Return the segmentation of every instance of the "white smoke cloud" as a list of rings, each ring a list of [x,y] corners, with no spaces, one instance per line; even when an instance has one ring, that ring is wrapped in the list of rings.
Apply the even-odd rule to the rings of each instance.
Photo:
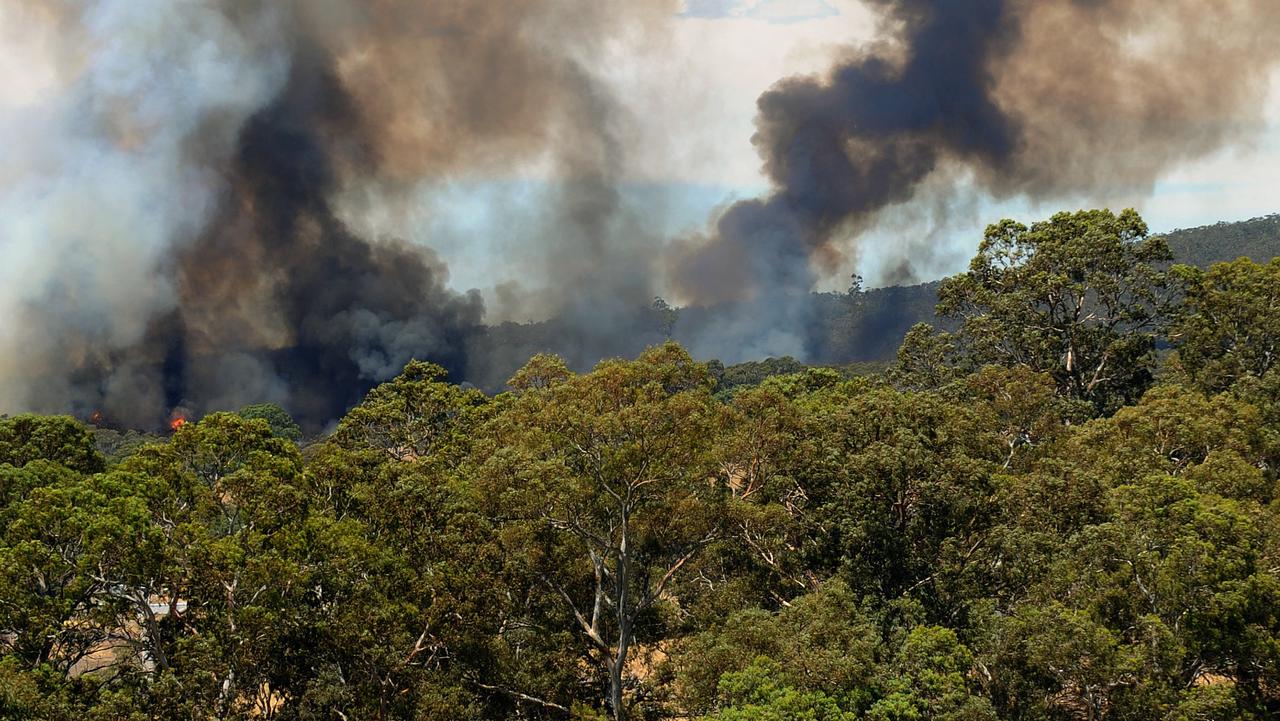
[[[191,240],[203,229],[223,187],[214,169],[232,151],[239,125],[273,96],[287,73],[287,53],[274,46],[283,14],[273,4],[222,3],[211,0],[114,0],[41,10],[19,0],[0,6],[12,33],[16,17],[30,35],[55,44],[44,46],[46,65],[32,64],[34,80],[15,84],[20,88],[0,110],[0,146],[15,149],[0,180],[0,319],[0,410],[69,408],[72,397],[85,399],[84,389],[72,389],[73,380],[49,371],[93,353],[98,363],[111,364],[112,351],[138,342],[151,318],[173,306],[175,290],[156,270],[170,248]],[[30,388],[31,377],[47,377],[51,386]],[[229,13],[253,15],[252,22],[232,22]],[[60,25],[58,13],[73,13],[73,22]],[[50,63],[72,66],[73,70],[50,71]]]

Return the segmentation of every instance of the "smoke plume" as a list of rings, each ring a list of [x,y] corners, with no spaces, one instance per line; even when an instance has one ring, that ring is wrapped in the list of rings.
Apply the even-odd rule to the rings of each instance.
[[[930,268],[938,247],[907,237],[891,246],[863,248],[857,239],[889,210],[935,191],[928,181],[936,177],[970,176],[970,189],[998,199],[1013,197],[1111,202],[1148,193],[1164,171],[1240,140],[1261,127],[1262,103],[1280,46],[1270,40],[1280,28],[1280,6],[1269,0],[1206,3],[1190,0],[867,0],[880,14],[883,40],[844,59],[823,76],[783,79],[759,99],[755,142],[774,190],[767,197],[739,202],[718,217],[705,235],[678,243],[668,266],[680,297],[700,305],[730,304],[757,309],[770,306],[782,312],[771,327],[793,329],[777,346],[785,353],[804,345],[804,296],[818,279],[864,253],[874,253],[883,267],[896,268],[896,282],[917,279],[915,268]]]
[[[937,231],[865,248],[865,232],[906,206],[943,224],[950,208],[975,207],[969,196],[1103,202],[1140,196],[1175,166],[1248,138],[1263,125],[1261,102],[1279,51],[1280,5],[1272,0],[865,0],[880,16],[879,42],[844,53],[824,76],[784,78],[759,99],[755,144],[773,191],[729,207],[703,234],[664,245],[650,222],[622,199],[637,123],[676,123],[677,119],[632,117],[600,71],[630,47],[657,53],[682,4],[671,0],[0,0],[0,42],[37,49],[48,75],[19,107],[0,106],[0,220],[0,409],[95,414],[129,426],[161,427],[176,407],[198,413],[260,401],[280,402],[311,429],[322,426],[413,357],[439,361],[459,377],[494,386],[550,337],[576,367],[674,334],[706,356],[811,355],[815,325],[809,291],[865,254],[906,281],[937,267]],[[488,315],[479,293],[456,291],[432,237],[422,237],[423,188],[509,177],[549,179],[508,243],[528,246],[483,260],[495,278]],[[668,291],[694,306],[679,317],[649,302]],[[482,324],[520,315],[552,319],[539,329]]]
[[[580,264],[609,263],[616,244],[602,241],[617,209],[614,109],[590,70],[607,43],[646,29],[675,10],[668,0],[529,0],[513,4],[476,0],[294,0],[111,0],[67,4],[12,1],[1,10],[23,33],[40,33],[59,73],[48,102],[27,107],[0,126],[8,145],[22,149],[0,178],[5,260],[0,295],[0,409],[92,413],[132,426],[158,426],[179,405],[201,411],[266,400],[282,403],[312,428],[335,417],[374,383],[394,375],[410,357],[431,359],[463,378],[485,313],[479,294],[451,291],[445,266],[430,249],[392,238],[361,235],[336,208],[337,197],[353,188],[371,188],[389,198],[419,179],[494,172],[540,161],[575,181],[576,191],[558,211],[570,240],[551,250]],[[640,274],[628,295],[646,302],[653,297],[648,274]]]

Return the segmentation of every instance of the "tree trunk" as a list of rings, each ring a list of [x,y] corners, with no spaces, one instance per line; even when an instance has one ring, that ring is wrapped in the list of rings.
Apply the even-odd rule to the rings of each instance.
[[[623,699],[622,658],[617,658],[610,667],[609,705],[613,721],[625,721],[626,715],[623,705]]]
[[[618,641],[613,659],[610,667],[609,700],[613,721],[626,721],[626,712],[623,703],[623,679],[631,638],[633,620],[629,611],[630,600],[629,595],[630,573],[631,569],[629,525],[630,507],[630,492],[629,490],[621,509],[621,534],[618,552],[618,564],[615,576],[615,592],[618,627]]]

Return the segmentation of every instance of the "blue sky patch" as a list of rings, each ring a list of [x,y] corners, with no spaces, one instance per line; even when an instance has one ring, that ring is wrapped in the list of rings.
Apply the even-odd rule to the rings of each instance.
[[[730,18],[751,18],[777,23],[789,23],[823,18],[838,15],[839,11],[825,0],[686,0],[682,17],[711,19]]]

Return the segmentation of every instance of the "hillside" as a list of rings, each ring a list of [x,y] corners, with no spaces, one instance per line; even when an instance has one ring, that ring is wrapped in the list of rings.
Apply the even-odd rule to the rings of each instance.
[[[819,327],[815,329],[811,350],[814,362],[832,364],[891,360],[908,329],[917,322],[940,323],[934,313],[940,281],[922,284],[873,289],[862,293],[856,301],[839,294],[815,295]],[[1206,268],[1215,263],[1229,261],[1244,256],[1262,264],[1280,255],[1280,213],[1241,221],[1229,222],[1173,231],[1164,235],[1177,262]]]
[[[1256,262],[1265,262],[1280,254],[1280,213],[1236,222],[1223,222],[1195,228],[1175,230],[1165,235],[1176,259],[1180,262],[1205,268],[1214,263],[1233,260],[1241,256],[1248,257]]]
[[[581,333],[581,325],[562,318],[527,324],[508,323],[490,328],[471,354],[480,360],[473,365],[472,381],[485,389],[498,389],[525,358],[539,352],[552,352],[565,358],[573,368],[587,369],[602,357],[632,356],[669,335],[709,361],[719,352],[701,350],[699,341],[711,329],[731,327],[752,315],[739,306],[727,305],[708,308],[687,308],[677,311],[675,320],[654,309],[640,309],[624,323],[629,331],[621,334],[610,328],[593,335]],[[810,296],[804,315],[806,326],[798,331],[806,358],[809,363],[841,366],[852,363],[873,363],[891,361],[907,330],[917,322],[941,323],[934,313],[940,280],[922,284],[869,289],[854,293],[815,293]],[[1243,256],[1262,263],[1280,254],[1280,213],[1249,220],[1176,230],[1166,235],[1176,261],[1202,267]],[[720,357],[728,365],[762,358]]]

